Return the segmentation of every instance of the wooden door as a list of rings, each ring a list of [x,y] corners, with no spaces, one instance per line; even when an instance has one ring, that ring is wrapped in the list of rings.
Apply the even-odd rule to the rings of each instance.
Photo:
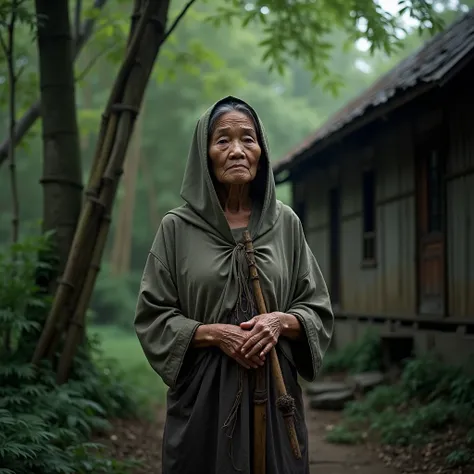
[[[425,140],[418,148],[417,153],[417,238],[418,270],[418,309],[421,314],[430,315],[444,315],[446,306],[446,273],[445,250],[446,245],[445,230],[445,179],[444,150],[439,139],[431,135],[430,139]]]
[[[339,188],[335,187],[329,190],[329,245],[330,269],[329,288],[331,299],[333,305],[340,305],[340,246],[340,193]]]

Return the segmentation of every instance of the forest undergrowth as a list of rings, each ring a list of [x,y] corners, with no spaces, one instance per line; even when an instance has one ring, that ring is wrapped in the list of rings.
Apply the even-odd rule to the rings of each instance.
[[[55,357],[36,368],[30,362],[41,326],[50,304],[49,298],[43,295],[36,283],[38,269],[45,270],[45,264],[39,261],[39,256],[49,245],[47,238],[29,237],[4,249],[0,254],[0,333],[1,337],[0,362],[0,474],[47,474],[60,473],[83,474],[87,473],[126,474],[136,463],[133,459],[119,461],[111,459],[105,447],[98,443],[89,442],[94,434],[106,433],[110,428],[109,419],[116,418],[137,417],[137,407],[143,406],[135,396],[136,390],[129,384],[112,361],[105,359],[100,351],[100,343],[95,339],[86,339],[76,357],[72,376],[67,383],[58,386],[53,368]]]
[[[329,431],[327,438],[328,442],[348,444],[366,443],[374,447],[385,462],[405,472],[474,472],[474,377],[469,369],[469,360],[462,366],[455,366],[445,363],[434,353],[405,361],[398,381],[391,385],[382,385],[372,390],[362,398],[348,403],[344,409],[342,422]],[[342,351],[329,355],[324,373],[345,371],[352,372],[381,369],[381,359],[373,356],[381,353],[379,340],[372,335],[368,334]]]

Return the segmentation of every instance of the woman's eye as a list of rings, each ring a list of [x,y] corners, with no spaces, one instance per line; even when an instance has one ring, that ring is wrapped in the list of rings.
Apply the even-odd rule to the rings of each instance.
[[[251,137],[248,137],[244,138],[244,141],[247,143],[253,143],[254,141],[255,140]]]
[[[217,144],[223,144],[227,143],[227,139],[221,138],[223,139],[219,139],[217,142]]]

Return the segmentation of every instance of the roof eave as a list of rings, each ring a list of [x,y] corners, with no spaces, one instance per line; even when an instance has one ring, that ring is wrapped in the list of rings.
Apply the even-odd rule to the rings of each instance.
[[[412,89],[395,95],[388,101],[375,107],[368,108],[363,115],[344,125],[337,130],[321,139],[311,143],[288,160],[275,164],[273,171],[276,178],[280,174],[285,171],[289,172],[303,162],[332,145],[342,140],[348,136],[375,121],[385,115],[394,111],[400,107],[408,103],[439,85],[438,81],[435,82],[423,83]],[[291,179],[291,175],[285,179],[278,179],[278,185]]]
[[[291,179],[291,171],[300,164],[335,143],[339,142],[349,135],[368,125],[378,119],[392,112],[437,87],[442,87],[454,77],[472,61],[474,57],[474,41],[455,62],[451,62],[434,75],[409,87],[395,91],[385,102],[369,107],[359,116],[323,137],[315,140],[304,145],[295,153],[276,163],[273,167],[276,182],[279,184]],[[286,176],[281,177],[279,176],[286,171]]]

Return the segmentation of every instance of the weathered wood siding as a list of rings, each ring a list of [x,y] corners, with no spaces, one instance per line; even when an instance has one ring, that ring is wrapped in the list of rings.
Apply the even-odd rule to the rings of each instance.
[[[447,227],[448,297],[449,314],[453,317],[468,317],[474,320],[474,144],[473,111],[474,95],[471,91],[471,99],[463,97],[453,103],[449,110],[449,128],[450,158],[447,164]]]
[[[325,278],[329,281],[330,275],[328,223],[329,219],[328,192],[332,186],[340,186],[341,200],[341,309],[349,312],[374,314],[387,313],[413,314],[415,302],[414,245],[414,204],[412,170],[412,151],[409,126],[392,133],[388,132],[378,137],[378,141],[369,149],[359,150],[341,157],[340,167],[330,170],[315,170],[305,179],[306,219],[306,233],[308,241],[321,266]],[[373,268],[362,268],[362,170],[372,163],[375,168],[377,184],[377,265]],[[399,139],[400,134],[406,134],[406,139]]]
[[[400,126],[380,134],[369,150],[362,150],[358,156],[349,157],[341,167],[341,191],[344,196],[342,214],[342,308],[347,311],[358,313],[379,314],[413,314],[415,303],[415,285],[414,206],[413,151],[410,138],[411,131],[409,126]],[[373,166],[376,173],[376,194],[377,212],[376,231],[377,235],[376,248],[377,262],[375,267],[363,268],[362,263],[362,173],[365,166]]]
[[[322,272],[326,280],[329,281],[329,234],[328,195],[329,185],[328,181],[329,171],[316,170],[304,181],[304,185],[301,186],[305,201],[305,233],[307,241],[315,256],[320,266]]]
[[[331,170],[318,169],[308,174],[298,188],[306,203],[306,233],[308,242],[319,262],[326,280],[330,280],[328,190],[339,183],[341,194],[341,288],[340,309],[346,312],[360,314],[395,315],[413,317],[417,312],[417,290],[415,190],[415,142],[417,134],[431,126],[430,120],[438,120],[436,113],[425,111],[396,125],[388,121],[385,130],[376,136],[369,148],[341,151],[336,160],[340,164]],[[464,97],[458,101],[450,99],[445,110],[448,118],[449,149],[447,159],[447,180],[446,195],[447,203],[446,262],[448,274],[448,317],[474,317],[474,134],[472,130],[472,101]],[[372,268],[363,268],[362,260],[362,171],[372,163],[376,172],[377,230],[377,265]]]

